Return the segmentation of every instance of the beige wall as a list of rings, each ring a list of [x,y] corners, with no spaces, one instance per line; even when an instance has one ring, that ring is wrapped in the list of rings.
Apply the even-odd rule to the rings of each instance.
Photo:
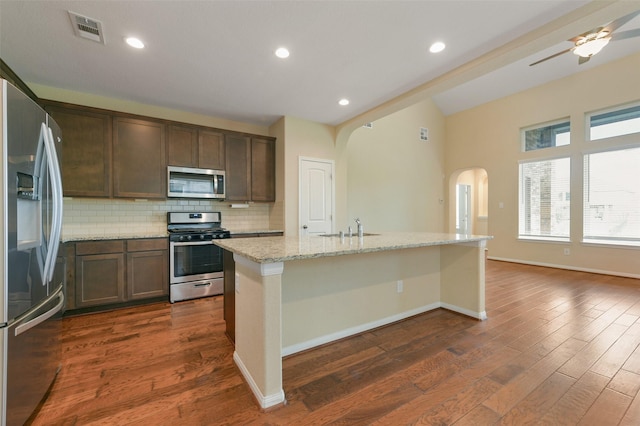
[[[348,215],[346,222],[337,224],[338,229],[344,229],[349,225],[354,225],[353,218],[360,217],[367,231],[421,231],[442,232],[444,228],[444,154],[445,132],[444,116],[430,99],[373,122],[373,128],[359,128],[353,132],[346,147],[348,168],[347,173],[347,195]],[[421,126],[429,129],[429,141],[423,141],[419,138]]]
[[[291,236],[299,235],[298,214],[298,208],[299,190],[298,186],[299,176],[299,158],[302,156],[336,161],[337,156],[334,142],[335,136],[335,127],[288,116],[284,119],[284,183],[283,188],[285,204],[284,210],[285,234]],[[345,172],[336,163],[336,199],[340,199],[339,192],[343,190],[338,184]]]
[[[444,149],[444,117],[432,101],[427,100],[376,121],[372,129],[361,128],[354,131],[345,147],[336,146],[334,127],[288,116],[284,118],[284,174],[283,181],[285,231],[287,235],[298,235],[299,158],[306,157],[335,161],[335,230],[346,230],[347,226],[355,226],[353,220],[356,216],[361,218],[367,232],[386,231],[443,231],[444,219],[444,183],[443,179]],[[419,139],[419,127],[428,127],[430,140],[426,142]]]
[[[448,177],[461,170],[478,167],[486,169],[488,176],[488,232],[496,238],[488,243],[490,257],[594,271],[618,273],[640,277],[640,265],[637,261],[639,253],[637,249],[581,245],[582,208],[572,208],[571,244],[518,241],[518,160],[538,158],[549,155],[571,155],[572,175],[571,197],[575,207],[582,203],[582,152],[593,148],[596,143],[584,141],[585,125],[584,113],[640,100],[640,85],[638,81],[640,66],[640,53],[608,64],[507,97],[446,117],[446,134],[445,169]],[[543,150],[522,154],[520,146],[520,128],[562,118],[571,117],[571,146],[558,147],[553,154]],[[447,204],[455,207],[453,198],[448,197]],[[563,255],[564,248],[570,248],[570,256]],[[635,143],[639,142],[635,135]]]

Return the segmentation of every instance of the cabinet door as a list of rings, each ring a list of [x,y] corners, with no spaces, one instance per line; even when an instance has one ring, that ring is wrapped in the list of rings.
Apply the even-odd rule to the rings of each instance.
[[[275,201],[275,140],[253,138],[251,142],[251,196],[253,201],[258,201],[271,202]]]
[[[197,167],[198,155],[198,132],[196,128],[182,126],[170,125],[168,131],[167,152],[168,164],[173,166],[190,167]]]
[[[206,169],[223,170],[225,167],[225,145],[224,136],[222,133],[204,130],[200,130],[198,137],[198,167]]]
[[[125,261],[123,253],[110,253],[108,254],[86,255],[76,257],[76,277],[75,295],[77,308],[91,306],[122,302],[126,299],[124,290],[125,286]]]
[[[131,252],[127,254],[127,291],[129,300],[149,298],[168,294],[168,276],[167,267],[168,257],[166,249],[159,251],[149,251]]]
[[[109,115],[55,106],[47,106],[47,110],[61,128],[63,137],[61,167],[64,196],[111,197],[111,167],[112,157],[111,150],[112,128],[111,119]]]
[[[225,135],[226,162],[226,200],[249,201],[251,198],[251,141],[249,137],[238,136],[234,135]]]
[[[166,198],[166,154],[164,125],[158,122],[125,118],[118,117],[114,119],[113,163],[114,179],[114,197],[143,198]]]

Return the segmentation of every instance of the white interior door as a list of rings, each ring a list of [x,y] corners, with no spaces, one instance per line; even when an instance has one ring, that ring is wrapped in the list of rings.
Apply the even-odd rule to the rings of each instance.
[[[470,230],[471,204],[471,185],[458,184],[456,187],[457,202],[456,219],[456,233],[463,234],[469,234]]]
[[[333,173],[334,165],[333,161],[305,158],[300,158],[299,165],[299,174],[300,178],[299,185],[299,235],[306,235],[331,233],[333,228],[334,191],[333,184]]]

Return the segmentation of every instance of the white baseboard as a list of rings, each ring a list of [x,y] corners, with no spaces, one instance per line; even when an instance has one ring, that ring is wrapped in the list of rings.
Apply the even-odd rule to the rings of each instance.
[[[536,262],[517,259],[505,258],[492,256],[488,256],[488,260],[493,260],[537,266],[568,270],[591,273],[624,277],[631,278],[640,279],[640,275],[636,274],[632,274],[615,271],[611,271],[596,269],[578,267],[540,262]]]
[[[268,408],[285,402],[285,395],[283,389],[276,393],[271,395],[263,395],[256,383],[236,351],[234,351],[233,358],[235,362],[261,407],[262,408]]]
[[[479,312],[473,311],[453,305],[445,303],[440,303],[441,307],[445,309],[453,311],[459,313],[481,320],[486,320],[487,316],[486,311]]]
[[[282,356],[286,356],[328,343],[373,329],[382,326],[390,324],[410,317],[430,311],[441,307],[456,312],[478,319],[485,320],[487,317],[485,311],[481,312],[474,312],[452,305],[438,302],[431,304],[374,321],[322,336],[303,342],[282,348]]]

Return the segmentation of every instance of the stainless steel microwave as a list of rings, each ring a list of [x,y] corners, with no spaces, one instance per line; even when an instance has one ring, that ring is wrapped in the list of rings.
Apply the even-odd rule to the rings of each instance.
[[[225,171],[182,167],[168,166],[168,197],[185,198],[212,199],[225,199]]]

